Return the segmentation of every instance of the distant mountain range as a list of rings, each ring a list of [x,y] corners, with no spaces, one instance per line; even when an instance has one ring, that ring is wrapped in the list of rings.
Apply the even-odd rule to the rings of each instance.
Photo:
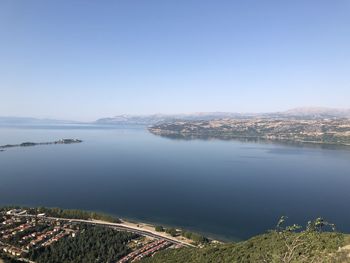
[[[182,119],[185,120],[208,120],[220,118],[226,117],[225,118],[233,117],[238,118],[242,115],[234,113],[194,113],[192,114],[173,114],[175,115],[170,114],[168,115],[164,114],[142,115],[119,115],[114,117],[108,118],[103,118],[96,121],[96,123],[101,124],[136,124],[145,125],[154,124],[160,122],[176,120]]]
[[[323,119],[346,118],[350,118],[350,109],[339,109],[315,107],[305,107],[303,108],[296,108],[282,112],[262,113],[242,113],[220,112],[204,112],[185,114],[163,114],[141,115],[119,115],[107,118],[102,118],[90,123],[73,121],[49,119],[43,119],[20,117],[0,117],[0,125],[38,125],[79,124],[90,124],[123,125],[131,124],[138,125],[150,125],[162,122],[168,122],[178,120],[209,120],[230,118],[237,119],[257,118],[296,119]]]
[[[144,115],[120,115],[109,118],[103,118],[96,121],[95,123],[102,124],[132,124],[149,125],[161,122],[167,122],[177,120],[209,120],[229,118],[239,119],[256,118],[261,118],[292,119],[290,118],[299,119],[319,119],[350,118],[350,109],[338,109],[315,107],[308,108],[297,108],[282,112],[262,113],[241,113],[219,112],[209,112],[186,114],[180,114],[168,115],[164,114]]]
[[[350,118],[350,109],[337,109],[333,108],[313,107],[304,107],[300,108],[296,108],[280,113],[289,116],[306,117],[317,118]]]

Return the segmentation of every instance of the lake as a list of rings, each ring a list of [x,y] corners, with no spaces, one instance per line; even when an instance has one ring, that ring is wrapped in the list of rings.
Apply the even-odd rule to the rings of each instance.
[[[27,141],[41,142],[52,141],[63,138],[77,138],[85,141],[80,144],[39,146],[23,148],[12,148],[0,153],[0,205],[14,204],[32,206],[44,206],[93,210],[105,212],[125,218],[169,226],[174,226],[202,233],[209,236],[223,240],[235,240],[244,239],[263,232],[274,227],[281,215],[288,215],[290,224],[296,223],[305,224],[309,220],[320,216],[337,225],[338,230],[350,232],[350,211],[349,207],[350,195],[350,151],[345,149],[323,149],[268,143],[210,140],[178,140],[159,137],[149,133],[144,127],[68,125],[62,126],[14,127],[0,127],[0,144],[15,144]]]

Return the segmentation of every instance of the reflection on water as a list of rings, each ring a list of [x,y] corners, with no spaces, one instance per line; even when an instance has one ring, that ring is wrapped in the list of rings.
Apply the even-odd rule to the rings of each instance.
[[[183,140],[187,141],[194,140],[202,140],[209,141],[213,140],[230,141],[234,141],[250,143],[268,144],[279,145],[285,145],[293,147],[320,148],[318,149],[340,150],[338,149],[350,150],[350,146],[346,145],[325,143],[319,143],[303,142],[284,140],[269,140],[261,138],[251,137],[242,137],[222,136],[200,135],[193,135],[187,134],[176,133],[172,134],[154,134],[157,136],[174,140]]]

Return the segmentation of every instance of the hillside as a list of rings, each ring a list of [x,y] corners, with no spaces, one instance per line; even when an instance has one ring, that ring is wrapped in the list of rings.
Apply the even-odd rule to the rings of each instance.
[[[152,125],[161,122],[170,122],[178,120],[195,121],[207,121],[219,119],[228,119],[226,118],[241,119],[266,118],[273,119],[301,119],[316,120],[327,118],[333,119],[346,118],[350,118],[350,109],[340,109],[316,107],[305,107],[301,108],[297,108],[279,112],[255,113],[220,112],[202,112],[182,114],[162,114],[140,115],[131,115],[125,114],[112,117],[98,119],[95,123],[100,124],[105,124],[114,125],[119,124],[123,125],[127,124],[148,125]]]
[[[143,260],[142,263],[212,263],[216,262],[225,263],[246,263],[267,262],[276,263],[285,262],[304,263],[315,262],[319,263],[328,262],[349,262],[347,259],[348,250],[337,251],[339,248],[349,243],[349,238],[346,234],[332,233],[322,233],[318,235],[313,235],[306,238],[297,245],[294,252],[285,245],[285,240],[280,233],[271,232],[266,234],[260,235],[239,243],[210,245],[203,248],[187,248],[167,250],[160,252],[153,257]],[[290,247],[292,247],[293,242],[299,238],[303,240],[302,233],[291,233],[288,237]]]
[[[288,141],[303,143],[335,144],[344,145],[350,145],[350,119],[321,119],[317,120],[301,119],[281,119],[259,118],[254,118],[250,119],[221,119],[206,121],[177,121],[158,124],[149,127],[149,131],[157,135],[187,139],[200,138],[205,139],[209,138],[226,139],[243,138],[271,140]]]

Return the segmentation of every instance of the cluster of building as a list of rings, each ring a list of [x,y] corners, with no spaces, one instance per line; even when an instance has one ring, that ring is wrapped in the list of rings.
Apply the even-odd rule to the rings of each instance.
[[[19,226],[12,229],[5,230],[1,231],[2,237],[4,239],[9,239],[13,237],[18,233],[23,232],[33,227],[33,224],[27,223],[26,223],[19,225]]]
[[[173,244],[163,239],[162,239],[150,243],[146,245],[139,249],[132,252],[120,260],[119,259],[118,263],[122,263],[133,262],[143,259],[143,258],[151,256],[155,253],[166,248],[167,248]]]
[[[10,255],[20,257],[24,255],[26,253],[23,250],[14,246],[6,246],[8,247],[4,247],[3,250],[4,252],[9,254]]]
[[[303,118],[286,115],[284,116],[268,116],[260,117],[256,116],[249,118],[222,118],[210,120],[199,120],[187,121],[185,120],[161,123],[148,128],[149,131],[157,135],[170,136],[179,136],[187,138],[199,138],[197,137],[232,139],[236,138],[253,139],[278,140],[300,142],[325,143],[350,145],[350,118],[323,118],[319,116],[318,118]]]
[[[81,225],[87,222],[83,220],[64,219],[60,218],[48,217],[44,214],[29,214],[24,210],[16,209],[5,211],[0,211],[0,250],[14,258],[30,262],[28,259],[32,254],[32,252],[38,249],[48,247],[64,238],[75,237],[82,229]],[[159,251],[174,246],[175,248],[182,245],[157,237],[152,236],[144,239],[134,239],[133,242],[137,245],[132,248],[133,251],[122,259],[117,262],[121,263],[132,262],[140,260],[143,258],[152,256]]]
[[[20,215],[15,211],[11,210],[0,217],[0,249],[9,255],[17,257],[22,257],[28,254],[32,250],[49,246],[63,238],[70,236],[75,237],[78,232],[79,228],[75,223],[65,222],[61,222],[58,220],[50,220],[40,217],[28,217]]]
[[[44,242],[42,245],[43,246],[47,247],[58,241],[63,238],[70,235],[73,237],[75,237],[76,233],[74,230],[67,229],[66,228],[64,232],[61,232],[56,235],[52,238]]]
[[[38,233],[33,233],[30,235],[35,237],[35,239],[31,240],[29,244],[26,247],[28,250],[34,248],[34,249],[40,247],[45,247],[49,246],[63,238],[70,235],[73,237],[75,237],[77,230],[75,230],[65,227],[56,226],[54,229],[45,231],[46,232]],[[26,236],[21,239],[26,239]]]

